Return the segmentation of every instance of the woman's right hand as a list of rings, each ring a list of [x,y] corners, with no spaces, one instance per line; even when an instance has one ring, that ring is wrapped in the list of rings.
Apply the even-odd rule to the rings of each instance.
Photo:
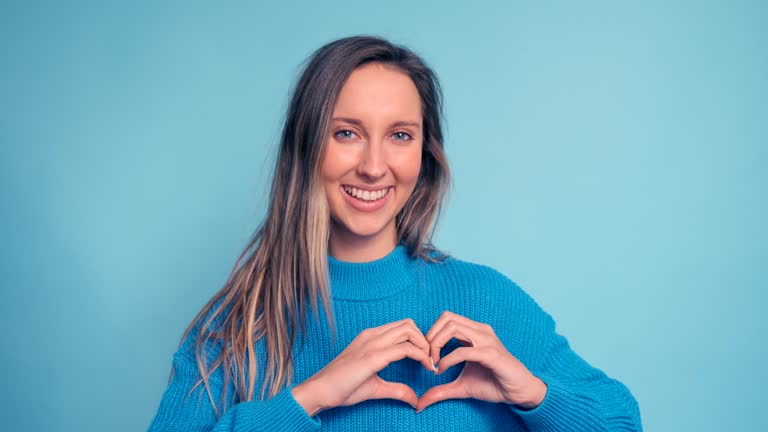
[[[429,343],[411,318],[402,320],[363,330],[353,340],[335,359],[314,375],[292,389],[294,398],[312,416],[323,410],[335,407],[353,405],[366,400],[375,399],[395,399],[403,401],[415,407],[418,400],[416,393],[407,384],[384,381],[377,373],[391,363],[407,357],[419,361],[427,370],[434,371],[429,355]]]

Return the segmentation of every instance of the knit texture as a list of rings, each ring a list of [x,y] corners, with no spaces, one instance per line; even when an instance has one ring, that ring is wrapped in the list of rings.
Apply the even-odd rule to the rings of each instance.
[[[365,263],[344,262],[329,256],[328,261],[334,312],[337,326],[337,345],[333,346],[322,305],[319,321],[315,321],[309,310],[304,345],[298,339],[294,348],[294,380],[274,397],[259,400],[261,381],[257,380],[255,400],[239,402],[231,384],[227,390],[228,409],[217,421],[206,388],[201,384],[186,397],[200,377],[192,349],[195,333],[191,333],[173,357],[174,376],[165,391],[148,431],[373,431],[532,431],[536,432],[589,431],[642,431],[638,403],[627,387],[587,362],[573,351],[565,337],[556,332],[554,319],[514,282],[492,268],[451,257],[440,263],[431,263],[409,256],[404,245],[400,244],[384,258]],[[363,330],[410,317],[425,335],[442,312],[447,310],[490,325],[505,347],[535,375],[547,384],[547,392],[542,404],[528,411],[511,404],[462,399],[440,401],[418,413],[407,403],[391,399],[365,401],[355,405],[324,410],[312,418],[294,398],[290,390],[327,365]],[[419,396],[435,385],[447,383],[457,378],[464,364],[460,363],[439,375],[427,370],[417,361],[406,358],[390,364],[378,373],[384,380],[407,383]],[[210,376],[211,390],[217,404],[223,390],[223,377],[220,368]],[[266,367],[264,343],[260,340],[255,347],[259,372]],[[441,351],[441,359],[461,344],[453,338]]]

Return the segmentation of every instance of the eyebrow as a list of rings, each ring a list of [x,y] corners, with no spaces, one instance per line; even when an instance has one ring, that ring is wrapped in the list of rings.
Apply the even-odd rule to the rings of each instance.
[[[362,127],[362,121],[358,119],[345,117],[334,117],[333,120],[336,121],[342,121],[356,125]],[[406,126],[421,127],[420,123],[416,122],[408,121],[395,121],[390,127],[399,127]]]

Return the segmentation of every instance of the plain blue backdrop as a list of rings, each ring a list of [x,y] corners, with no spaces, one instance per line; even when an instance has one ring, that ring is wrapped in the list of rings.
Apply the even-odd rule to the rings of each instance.
[[[0,411],[4,430],[144,431],[157,410],[181,333],[202,305],[219,289],[264,213],[272,157],[290,90],[301,63],[313,50],[335,38],[356,34],[382,35],[416,50],[435,68],[444,85],[447,127],[446,147],[455,182],[435,243],[460,258],[493,266],[517,282],[557,319],[558,329],[584,359],[625,383],[638,399],[646,431],[766,430],[765,312],[768,271],[766,180],[768,116],[768,10],[765,2],[730,1],[646,2],[597,1],[475,2],[291,2],[3,2],[0,8],[0,244],[2,350]]]

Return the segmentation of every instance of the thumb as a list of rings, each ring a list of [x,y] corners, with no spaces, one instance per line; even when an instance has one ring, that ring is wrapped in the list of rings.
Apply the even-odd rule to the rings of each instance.
[[[418,401],[418,397],[413,389],[407,385],[402,383],[397,383],[386,381],[377,376],[376,378],[377,384],[376,389],[369,399],[391,399],[400,400],[407,403],[415,408]]]
[[[416,411],[418,413],[430,405],[443,400],[450,399],[458,399],[467,398],[468,396],[462,385],[457,380],[449,383],[436,386],[431,388],[421,396],[417,402]]]

